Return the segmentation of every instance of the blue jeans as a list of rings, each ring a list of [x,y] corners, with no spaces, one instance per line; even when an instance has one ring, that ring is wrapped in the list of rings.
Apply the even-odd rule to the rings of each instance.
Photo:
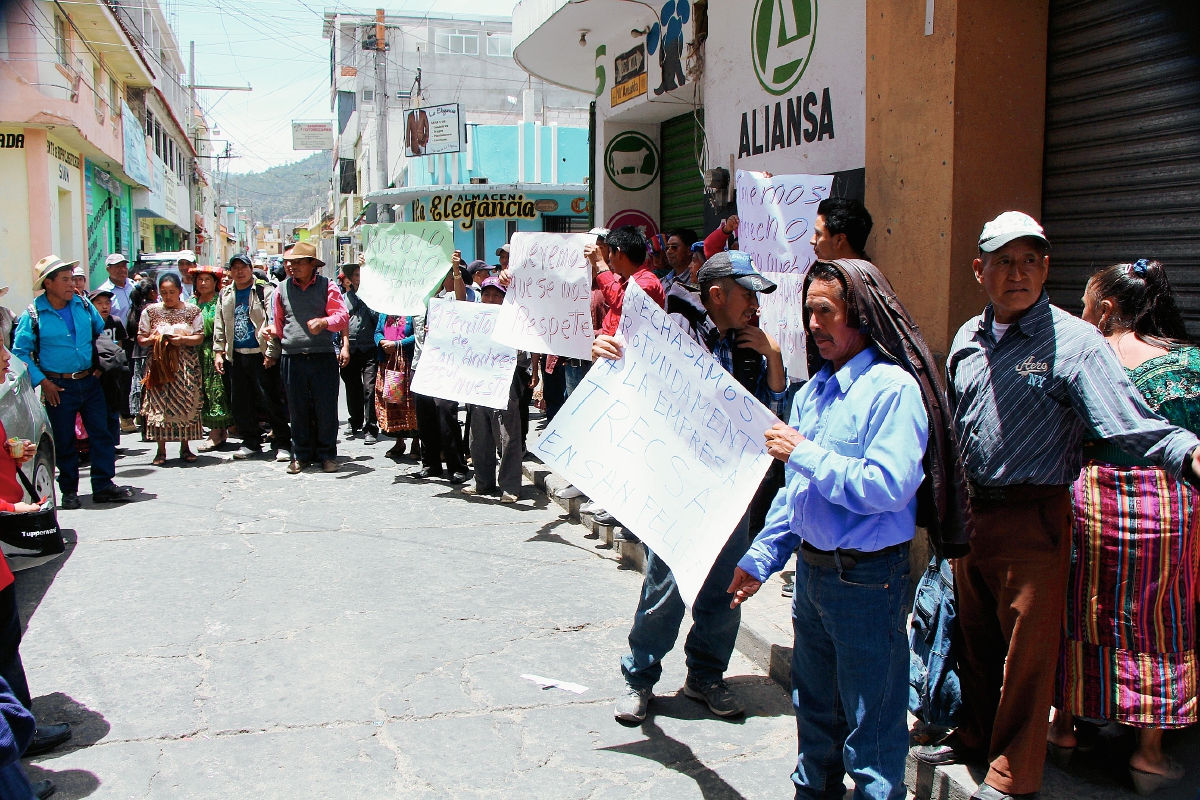
[[[799,747],[797,768],[792,776],[798,800],[842,798],[844,775],[849,772],[856,784],[854,800],[902,800],[906,795],[904,775],[907,752],[908,646],[905,623],[909,590],[908,544],[889,555],[864,561],[847,570],[811,566],[800,559],[796,573],[793,606],[794,645],[792,664],[792,697],[797,720]]]
[[[559,367],[562,369],[565,383],[565,397],[569,397],[579,385],[591,367],[591,362],[587,361],[583,361],[576,363],[572,360],[564,360]]]
[[[79,481],[79,461],[75,443],[75,424],[76,414],[80,415],[89,438],[91,485],[93,493],[112,487],[115,473],[115,450],[118,440],[114,440],[109,424],[109,413],[100,380],[90,376],[81,380],[68,380],[54,381],[61,389],[59,406],[44,406],[52,428],[59,474],[58,481],[61,494],[77,494]]]
[[[301,462],[332,461],[336,459],[336,445],[338,426],[338,400],[340,389],[340,373],[335,354],[331,353],[283,355],[280,363],[289,409],[293,459]]]
[[[749,548],[748,517],[744,515],[718,556],[696,599],[692,611],[693,625],[685,642],[685,654],[689,677],[702,684],[720,679],[727,668],[740,624],[740,608],[731,609],[728,589],[738,562]],[[661,660],[675,645],[686,610],[671,569],[647,547],[646,571],[640,601],[628,639],[631,652],[621,658],[621,669],[629,686],[641,688],[653,687],[662,675]]]

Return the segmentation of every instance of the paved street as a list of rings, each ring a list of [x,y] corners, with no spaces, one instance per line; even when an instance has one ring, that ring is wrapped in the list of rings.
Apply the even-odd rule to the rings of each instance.
[[[621,571],[528,486],[518,507],[466,498],[443,482],[420,483],[407,476],[417,465],[383,458],[387,444],[344,443],[341,473],[292,476],[274,461],[235,462],[204,456],[193,466],[149,467],[154,447],[127,435],[117,481],[140,488],[140,502],[124,507],[83,508],[60,516],[70,545],[59,561],[19,574],[17,584],[28,629],[22,648],[39,720],[68,720],[77,727],[71,747],[30,761],[30,778],[53,777],[61,797],[177,798],[288,797],[756,798],[790,796],[796,734],[787,695],[737,652],[729,674],[751,709],[744,721],[721,722],[677,692],[684,679],[682,652],[672,653],[648,722],[629,729],[612,720],[612,704],[623,683],[618,667],[640,582],[639,573]],[[526,672],[588,686],[583,695],[540,687],[519,677]]]

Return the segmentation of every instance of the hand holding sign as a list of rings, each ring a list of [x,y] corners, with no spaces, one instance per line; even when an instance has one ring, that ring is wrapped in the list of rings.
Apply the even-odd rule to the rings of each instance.
[[[451,265],[451,255],[454,250],[452,222],[428,222],[424,223],[394,223],[363,226],[365,261],[361,269],[361,283],[357,295],[372,309],[382,314],[405,316],[423,314],[429,297],[436,291]]]
[[[591,271],[583,250],[589,244],[594,244],[595,238],[586,234],[518,233],[512,237],[508,272],[510,281],[497,323],[495,337],[497,341],[521,350],[589,360],[594,333],[591,322]]]
[[[778,420],[654,303],[635,282],[627,284],[619,333],[624,343],[619,360],[599,359],[551,423],[534,449],[543,462],[613,514],[671,567],[685,603],[691,606],[719,554],[754,496],[771,460],[764,446],[764,432]]]

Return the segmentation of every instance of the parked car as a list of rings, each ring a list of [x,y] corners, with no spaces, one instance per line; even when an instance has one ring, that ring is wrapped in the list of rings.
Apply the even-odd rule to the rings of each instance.
[[[36,448],[36,456],[24,464],[21,468],[36,490],[38,497],[24,499],[28,502],[36,502],[45,496],[55,499],[55,455],[51,425],[41,400],[31,383],[25,363],[14,357],[0,387],[0,419],[9,438],[21,438],[33,442]],[[2,550],[12,571],[35,567],[59,556],[31,556],[29,551],[25,551],[2,542]]]

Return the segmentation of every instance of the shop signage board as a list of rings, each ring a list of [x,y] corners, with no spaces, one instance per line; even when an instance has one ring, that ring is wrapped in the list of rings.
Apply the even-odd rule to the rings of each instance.
[[[492,337],[500,306],[447,299],[431,299],[426,317],[427,329],[417,370],[411,388],[421,395],[501,409],[506,409],[517,361],[517,349],[496,342]]]
[[[610,105],[614,107],[635,98],[646,94],[648,85],[646,66],[646,52],[644,43],[614,58],[614,85],[610,93]]]
[[[605,173],[611,182],[621,189],[633,192],[644,190],[657,179],[661,166],[661,159],[658,147],[655,142],[643,133],[630,130],[613,135],[605,149],[604,162]]]
[[[122,99],[122,123],[124,143],[124,170],[127,175],[142,186],[151,187],[151,174],[147,154],[145,135],[142,125],[127,104]]]
[[[461,113],[460,104],[454,103],[411,109],[405,115],[405,154],[409,157],[447,153],[456,153],[463,150],[466,139],[465,119]]]
[[[619,331],[626,345],[621,360],[597,360],[533,448],[544,463],[614,515],[672,569],[684,602],[691,607],[719,554],[745,512],[772,460],[765,448],[765,431],[779,420],[736,381],[713,356],[690,337],[632,281],[626,291]]]
[[[293,150],[333,150],[333,124],[329,122],[292,122],[292,144]]]
[[[762,173],[737,170],[736,181],[739,218],[738,238],[739,248],[750,255],[759,271],[779,286],[774,293],[760,295],[760,325],[779,342],[790,381],[808,378],[805,332],[803,322],[802,294],[804,277],[817,258],[810,243],[819,202],[829,196],[833,181],[829,175],[774,175],[769,178]]]
[[[451,265],[451,257],[454,250],[452,225],[448,222],[400,222],[383,224],[367,224],[362,226],[362,238],[365,258],[358,295],[369,307],[381,314],[409,316],[425,313],[427,301],[440,285]]]
[[[586,234],[535,233],[519,232],[512,236],[509,269],[512,278],[497,323],[495,337],[497,341],[521,350],[589,360],[594,336],[591,319],[591,267],[583,253],[585,246],[595,243],[595,236]]]

